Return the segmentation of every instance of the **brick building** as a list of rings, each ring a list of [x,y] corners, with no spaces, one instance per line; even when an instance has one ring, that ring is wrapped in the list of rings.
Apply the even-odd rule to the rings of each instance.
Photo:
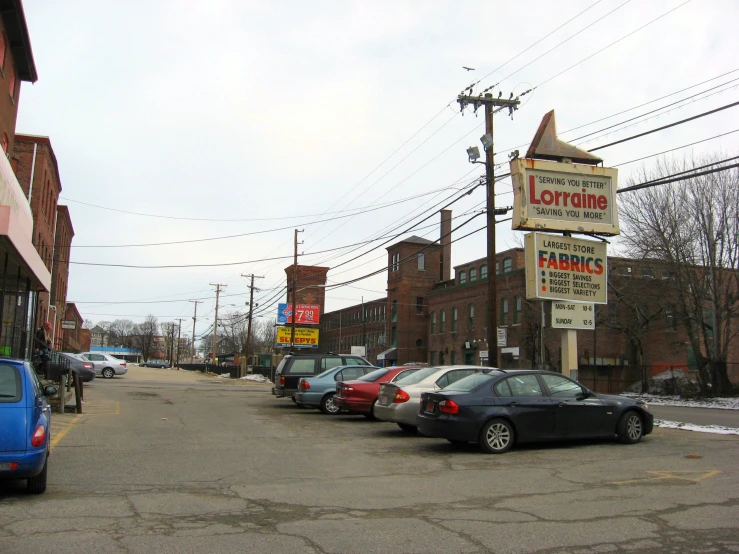
[[[410,237],[388,247],[388,297],[365,303],[364,320],[361,304],[323,315],[321,350],[347,352],[352,345],[367,344],[369,361],[387,365],[421,361],[435,365],[466,364],[487,364],[489,348],[486,342],[489,319],[493,313],[495,326],[506,330],[506,346],[492,349],[500,368],[544,367],[559,371],[561,366],[560,330],[542,326],[544,302],[526,299],[524,249],[516,248],[498,253],[495,268],[498,296],[494,309],[490,311],[487,297],[489,270],[486,257],[455,265],[453,277],[450,270],[451,253],[448,242],[451,216],[445,213],[442,218],[441,240],[439,244],[417,237]],[[695,369],[695,359],[685,333],[675,318],[675,309],[664,299],[670,297],[672,276],[655,261],[608,257],[609,304],[595,306],[596,331],[578,331],[579,381],[597,390],[620,390],[625,384],[639,380],[642,371],[654,374],[670,368]],[[739,379],[739,343],[735,343],[729,361],[729,376],[735,382]],[[385,318],[377,306],[386,305]]]
[[[31,47],[29,34],[21,1],[17,0],[0,0],[0,91],[4,91],[0,97],[0,141],[3,150],[6,154],[14,152],[14,140],[20,93],[21,81],[34,83],[38,79]]]
[[[66,303],[65,310],[61,315],[61,319],[67,321],[74,321],[77,326],[73,329],[62,329],[61,334],[60,347],[62,350],[75,352],[82,351],[88,351],[90,347],[90,334],[88,330],[82,328],[84,321],[77,308],[74,303]]]
[[[58,206],[58,199],[62,189],[61,180],[57,161],[49,137],[30,135],[16,134],[13,156],[13,162],[19,183],[30,203],[34,223],[33,230],[33,242],[46,267],[52,275],[52,285],[50,294],[41,294],[38,301],[36,321],[49,321],[55,331],[54,343],[56,347],[62,335],[59,324],[66,299],[69,253],[73,232],[69,211],[66,206]],[[53,260],[58,257],[54,254],[60,254],[65,260],[60,264],[56,264]]]

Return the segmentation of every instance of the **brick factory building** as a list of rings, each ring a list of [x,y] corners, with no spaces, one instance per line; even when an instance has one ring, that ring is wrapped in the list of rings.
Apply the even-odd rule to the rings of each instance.
[[[486,257],[456,265],[451,276],[451,213],[445,210],[442,214],[441,240],[434,242],[413,235],[388,247],[387,297],[327,313],[322,314],[320,345],[322,351],[349,352],[351,346],[367,345],[367,357],[371,362],[385,365],[424,362],[434,365],[468,364],[487,365],[490,348],[486,341],[490,314],[494,314],[494,325],[506,332],[506,346],[492,349],[498,366],[504,368],[524,368],[545,367],[559,372],[561,365],[560,330],[542,326],[544,302],[526,299],[524,248],[514,248],[498,253],[495,270],[498,296],[492,311],[488,309],[487,282],[490,273]],[[672,278],[656,261],[608,257],[609,304],[595,306],[596,331],[577,331],[579,374],[572,376],[596,390],[619,390],[643,376],[674,368],[686,371],[695,369],[695,360],[686,335],[676,320],[674,307],[664,301],[654,302],[658,298],[669,298]],[[739,381],[739,343],[735,343],[729,358],[729,375],[733,382]],[[307,266],[300,266],[308,275],[311,271]]]

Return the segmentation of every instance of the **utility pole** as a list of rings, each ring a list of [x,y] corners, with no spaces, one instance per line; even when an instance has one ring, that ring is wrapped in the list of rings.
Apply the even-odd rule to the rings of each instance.
[[[202,303],[202,301],[194,300],[190,300],[188,301],[194,303],[194,316],[192,317],[193,323],[192,339],[191,350],[191,364],[194,360],[195,346],[195,331],[197,315],[197,304]]]
[[[294,352],[297,312],[297,304],[296,299],[297,287],[296,289],[297,279],[298,241],[298,232],[303,232],[295,228],[294,235],[294,259],[292,285],[292,317],[291,332],[290,353]]]
[[[495,206],[494,145],[493,138],[494,134],[493,117],[495,112],[507,107],[511,114],[520,104],[519,98],[513,99],[513,95],[508,99],[496,98],[489,92],[483,95],[473,96],[460,94],[457,101],[463,111],[468,104],[474,106],[475,111],[483,105],[485,109],[485,125],[487,141],[483,141],[486,153],[487,209],[487,244],[489,324],[487,331],[488,355],[488,366],[493,367],[499,367],[499,352],[497,344],[497,310],[496,233],[495,222],[496,211]],[[502,210],[502,214],[506,214],[507,210]]]
[[[228,286],[224,284],[215,284],[211,283],[210,285],[216,287],[216,297],[215,312],[213,333],[212,346],[213,358],[215,362],[217,355],[216,349],[217,345],[218,316],[219,298],[220,292],[222,287]]]
[[[178,317],[177,321],[179,322],[178,327],[177,349],[176,354],[176,364],[178,371],[179,369],[180,346],[181,334],[181,326],[183,319]]]
[[[248,318],[247,337],[245,349],[245,354],[247,362],[247,367],[249,364],[249,357],[251,353],[252,322],[253,313],[255,306],[254,307],[253,297],[255,288],[254,285],[254,278],[263,279],[265,276],[256,276],[253,274],[247,275],[243,274],[240,276],[250,278],[250,286],[249,284],[250,294]]]

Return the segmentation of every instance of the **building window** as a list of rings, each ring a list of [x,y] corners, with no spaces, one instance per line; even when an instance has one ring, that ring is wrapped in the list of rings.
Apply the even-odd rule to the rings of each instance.
[[[417,258],[418,270],[425,270],[425,256],[423,253],[419,253]]]
[[[439,366],[444,365],[445,360],[444,357],[444,352],[439,352]]]
[[[452,316],[451,329],[452,333],[456,333],[457,331],[458,315],[458,310],[455,306],[452,309]]]
[[[431,315],[431,321],[430,334],[436,334],[437,315],[436,312],[432,312]]]
[[[396,323],[398,316],[398,303],[395,299],[392,303],[391,321]]]
[[[512,269],[512,258],[508,257],[503,260],[503,272],[506,273],[511,271]]]
[[[651,267],[649,267],[645,266],[641,268],[641,277],[643,278],[650,279],[654,279],[654,273]]]
[[[490,314],[489,307],[489,303],[490,302],[486,301],[485,306],[485,328],[486,330],[489,326],[490,320],[489,322]]]
[[[430,365],[432,366],[436,365],[436,352],[432,352],[434,351],[430,352]]]
[[[509,302],[507,297],[501,300],[500,317],[500,325],[508,325]]]
[[[400,253],[396,253],[391,256],[391,261],[390,272],[394,272],[399,270],[400,257]]]
[[[669,278],[669,274],[668,270],[662,270],[661,274],[663,280],[668,280]]]
[[[11,68],[10,71],[8,87],[9,93],[12,99],[15,101],[16,83],[16,72],[14,68]]]
[[[424,311],[423,306],[423,297],[416,297],[416,314],[419,315],[423,315]]]
[[[500,274],[500,263],[498,262],[496,262],[496,275]]]
[[[477,268],[470,268],[469,273],[470,281],[473,281],[477,280]]]
[[[455,365],[456,363],[456,350],[452,351],[450,357],[450,361],[451,365]]]
[[[441,310],[440,315],[440,333],[445,333],[446,319],[446,314],[445,310]]]
[[[522,315],[523,306],[522,297],[516,296],[514,299],[514,324],[520,324]]]
[[[474,304],[469,304],[468,307],[468,329],[472,329],[474,326]]]
[[[672,305],[667,305],[664,309],[665,316],[666,322],[666,330],[671,331],[676,330],[676,322],[674,306]]]
[[[467,275],[466,271],[460,271],[459,278],[460,285],[461,284],[463,284],[467,282]]]
[[[480,278],[482,279],[486,279],[488,275],[488,268],[487,264],[485,264],[481,266],[480,271]]]
[[[391,329],[391,346],[396,348],[397,344],[397,329],[394,325]]]

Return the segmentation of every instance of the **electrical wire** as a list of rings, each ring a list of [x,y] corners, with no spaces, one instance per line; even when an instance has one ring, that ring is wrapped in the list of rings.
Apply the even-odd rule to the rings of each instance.
[[[619,189],[615,192],[619,193],[630,192],[643,189],[686,180],[701,176],[707,175],[732,169],[739,167],[739,163],[701,172],[693,173],[695,169],[688,170],[680,172],[658,179]],[[722,162],[717,162],[701,167],[708,167]],[[687,173],[691,173],[688,175],[682,175]]]
[[[617,167],[630,164],[635,162],[654,157],[677,150],[698,144],[734,133],[739,132],[739,128],[734,130],[707,138],[684,145],[660,152],[625,162],[624,162],[610,166],[611,167]]]

